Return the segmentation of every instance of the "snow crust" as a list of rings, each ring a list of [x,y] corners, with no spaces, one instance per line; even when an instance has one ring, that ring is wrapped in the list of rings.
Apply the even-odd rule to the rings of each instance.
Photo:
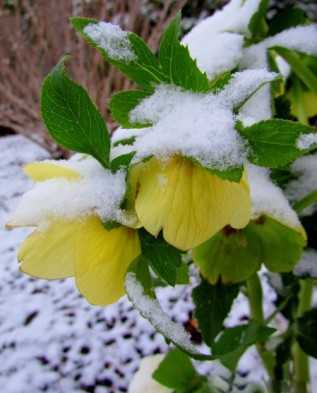
[[[233,0],[221,10],[201,22],[195,27],[184,37],[182,42],[188,46],[191,56],[196,59],[199,67],[212,79],[223,72],[234,69],[238,64],[242,58],[244,39],[243,34],[248,34],[248,26],[252,17],[259,7],[260,0]]]
[[[175,343],[181,346],[190,352],[200,354],[192,343],[189,335],[182,326],[174,322],[162,309],[158,300],[151,298],[145,294],[143,288],[136,278],[135,273],[129,272],[126,277],[126,291],[130,300],[139,311],[143,317],[150,321],[154,327],[156,329],[169,338]]]
[[[105,50],[110,58],[114,60],[129,62],[133,61],[136,57],[133,51],[128,37],[128,33],[124,31],[117,25],[112,24],[107,22],[101,21],[102,22],[88,24],[84,29],[84,33],[101,48]]]
[[[21,199],[16,210],[12,215],[9,223],[13,226],[46,226],[48,222],[52,217],[69,219],[83,217],[87,215],[97,214],[104,221],[113,220],[123,222],[125,217],[120,209],[120,204],[124,197],[126,187],[125,184],[125,172],[119,171],[114,174],[109,171],[104,169],[94,158],[87,157],[83,158],[78,154],[68,161],[44,161],[73,169],[81,175],[81,180],[77,181],[71,181],[62,178],[52,179],[42,182],[36,183],[33,189],[27,192]]]
[[[303,252],[302,257],[300,261],[296,266],[294,270],[294,274],[298,276],[309,276],[315,278],[317,278],[317,251],[313,249],[308,249]]]
[[[301,225],[297,215],[291,206],[281,189],[272,182],[269,174],[269,170],[250,164],[248,167],[248,173],[252,204],[252,218],[255,219],[263,215],[268,215],[284,224],[293,228],[299,228]]]
[[[119,146],[120,153],[136,150],[136,154],[134,158],[135,163],[152,154],[162,160],[176,154],[196,159],[201,165],[221,170],[225,170],[232,167],[242,166],[246,160],[247,148],[243,140],[235,129],[236,118],[233,110],[251,96],[261,85],[274,79],[276,74],[261,70],[250,70],[236,73],[222,91],[213,93],[195,93],[186,91],[170,85],[159,85],[151,96],[145,99],[131,111],[130,118],[131,122],[146,123],[151,123],[153,126],[135,131],[119,131],[127,137],[133,136],[135,140],[132,145]]]
[[[286,189],[286,193],[291,202],[295,202],[300,200],[306,196],[313,191],[317,190],[317,153],[301,157],[294,162],[291,167],[291,171],[298,178],[293,180],[288,184]],[[316,210],[317,207],[316,204],[307,208],[303,211],[301,213],[303,216],[311,214]]]
[[[316,133],[302,134],[298,139],[296,143],[296,145],[300,150],[304,150],[309,149],[314,145],[317,144],[317,131]]]
[[[313,24],[306,26],[299,26],[285,30],[279,33],[245,49],[241,65],[242,68],[267,68],[267,50],[275,46],[279,46],[313,55],[317,55],[317,24]]]

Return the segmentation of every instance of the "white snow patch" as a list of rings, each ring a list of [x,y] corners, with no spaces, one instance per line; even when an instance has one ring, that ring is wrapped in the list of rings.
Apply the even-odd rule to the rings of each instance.
[[[195,346],[191,343],[190,336],[185,330],[182,325],[180,325],[172,321],[170,317],[163,311],[158,300],[152,299],[144,293],[143,288],[136,278],[135,274],[131,272],[127,274],[125,283],[126,291],[131,302],[141,314],[145,318],[160,332],[176,344],[184,348],[189,352],[199,354]]]
[[[310,148],[314,145],[317,144],[317,133],[311,133],[307,134],[303,134],[297,139],[296,146],[301,150],[305,150]]]
[[[101,48],[105,50],[110,58],[114,60],[129,62],[135,60],[136,56],[131,47],[127,32],[123,31],[119,26],[108,22],[100,21],[102,22],[88,24],[84,29],[84,33]]]
[[[295,176],[297,176],[297,179],[291,181],[288,185],[286,189],[286,193],[291,202],[295,202],[300,200],[306,196],[313,191],[317,190],[317,179],[316,175],[317,171],[317,154],[313,154],[302,157],[298,159],[292,164],[291,169]],[[316,204],[307,208],[300,213],[304,216],[311,214],[315,211],[317,206]]]
[[[251,96],[255,90],[264,83],[268,82],[275,78],[276,74],[261,70],[250,70],[236,73],[226,87],[218,93],[192,93],[170,85],[162,85],[158,86],[152,96],[145,99],[130,112],[130,118],[131,122],[149,123],[153,125],[133,133],[135,140],[132,148],[137,152],[133,162],[138,162],[144,158],[153,155],[164,160],[175,154],[194,158],[203,165],[221,170],[243,165],[246,159],[247,149],[245,143],[235,129],[235,116],[232,110]],[[121,131],[120,136],[125,133]]]
[[[296,266],[294,269],[294,274],[298,276],[309,276],[315,278],[317,278],[317,251],[313,249],[308,249],[303,252],[302,257],[300,261]]]
[[[314,24],[306,26],[299,26],[285,30],[278,34],[262,41],[245,49],[244,52],[241,64],[241,68],[267,68],[267,50],[275,46],[279,46],[313,55],[317,55],[317,24]]]
[[[284,224],[293,228],[299,228],[301,225],[297,215],[290,205],[282,190],[272,182],[269,175],[269,171],[265,168],[263,168],[250,164],[248,167],[248,173],[252,204],[252,218],[255,219],[263,215],[268,215]]]
[[[242,35],[234,33],[224,32],[211,36],[207,36],[204,34],[197,36],[194,40],[190,40],[187,44],[190,52],[191,57],[197,60],[198,67],[204,72],[206,73],[210,80],[227,71],[233,70],[241,60],[243,44],[244,39]],[[185,39],[183,43],[187,43]]]
[[[248,34],[248,26],[252,17],[257,10],[260,4],[260,0],[233,0],[221,10],[215,13],[201,22],[195,27],[184,37],[182,42],[188,46],[191,56],[196,59],[200,69],[206,73],[212,79],[223,72],[234,69],[239,63],[243,55],[243,50],[244,34]]]
[[[21,226],[46,226],[51,217],[71,219],[93,214],[97,214],[103,221],[111,220],[115,220],[120,222],[124,221],[123,213],[120,209],[120,205],[125,193],[125,173],[120,171],[114,174],[109,171],[104,169],[95,159],[87,157],[79,161],[77,156],[68,161],[46,161],[59,165],[63,165],[77,171],[81,176],[81,180],[77,181],[70,181],[61,178],[48,180],[43,182],[36,183],[33,189],[27,192],[21,199],[16,210],[12,215],[9,221],[12,226],[16,225]]]

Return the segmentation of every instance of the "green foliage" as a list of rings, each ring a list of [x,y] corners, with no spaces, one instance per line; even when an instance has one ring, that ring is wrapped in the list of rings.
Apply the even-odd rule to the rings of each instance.
[[[133,91],[126,91],[117,93],[112,96],[109,106],[112,116],[122,127],[127,128],[143,128],[152,125],[147,123],[146,124],[132,123],[129,118],[130,113],[141,101],[149,96],[149,92],[138,90]]]
[[[139,85],[146,89],[152,90],[155,85],[165,80],[165,77],[161,70],[160,66],[156,57],[141,38],[133,33],[128,33],[128,38],[131,48],[136,58],[130,61],[114,59],[105,49],[101,47],[86,34],[84,30],[89,25],[98,23],[98,21],[93,19],[77,17],[71,18],[71,22],[76,31],[92,46],[95,47],[108,62],[116,67],[130,79],[134,81]]]
[[[196,92],[204,92],[209,90],[209,82],[207,76],[199,70],[195,60],[192,59],[189,53],[188,48],[184,46],[179,42],[180,30],[181,15],[179,12],[174,20],[169,25],[163,34],[160,42],[159,57],[160,63],[164,72],[168,77],[168,82],[188,90],[192,90]]]
[[[297,319],[296,324],[295,332],[297,341],[299,344],[302,350],[310,356],[317,358],[317,343],[316,339],[317,325],[317,308],[308,311],[304,313],[301,317]]]
[[[155,293],[153,291],[153,282],[149,267],[148,260],[142,255],[140,255],[132,262],[129,268],[129,272],[133,272],[135,274],[136,278],[140,284],[143,288],[144,292],[147,296],[154,297],[155,297]]]
[[[250,146],[250,150],[249,157],[250,161],[257,165],[272,168],[276,168],[285,166],[306,153],[306,150],[300,150],[297,146],[297,140],[301,135],[315,132],[314,128],[305,125],[300,123],[287,120],[272,119],[259,122],[249,127],[243,127],[241,123],[237,123],[237,129],[242,136],[247,140]]]
[[[248,27],[251,34],[252,39],[251,37],[252,42],[256,42],[266,37],[267,34],[269,29],[266,19],[267,10],[269,5],[269,0],[261,0],[257,11],[252,17],[249,23]]]
[[[315,190],[311,192],[303,198],[295,203],[294,205],[294,209],[299,213],[303,211],[306,208],[316,203],[317,203],[317,190]]]
[[[48,130],[57,143],[66,148],[75,151],[89,154],[96,158],[103,166],[107,168],[109,164],[110,139],[106,125],[102,117],[84,89],[69,78],[66,72],[64,64],[66,58],[63,58],[45,79],[42,87],[41,100],[41,110],[43,119]]]
[[[223,323],[231,308],[233,302],[239,292],[239,285],[232,285],[228,286],[224,285],[219,281],[216,285],[210,285],[207,280],[202,279],[201,283],[193,291],[192,296],[196,306],[195,313],[195,317],[197,318],[200,330],[207,345],[212,346],[214,340],[223,328]]]
[[[160,364],[158,368],[153,374],[153,378],[162,385],[175,390],[177,392],[190,392],[201,384],[201,378],[193,366],[189,357],[178,349],[174,349],[168,353]]]
[[[128,168],[135,154],[135,152],[131,152],[123,155],[121,155],[113,159],[110,164],[110,169],[114,172],[118,171],[116,170],[124,169]]]
[[[151,267],[158,276],[160,278],[167,283],[173,286],[176,284],[177,277],[178,273],[178,268],[180,268],[182,264],[180,251],[175,248],[167,243],[162,237],[156,238],[152,236],[145,231],[139,231],[141,242],[142,256],[146,259]]]
[[[165,83],[171,83],[186,89],[198,92],[209,90],[209,82],[207,76],[199,70],[196,63],[190,56],[188,49],[179,42],[180,26],[180,14],[178,14],[165,31],[161,39],[159,55],[159,59],[154,55],[141,38],[133,33],[128,33],[128,39],[135,58],[129,61],[125,59],[121,60],[115,59],[103,48],[95,42],[85,33],[85,29],[88,25],[99,23],[95,20],[86,18],[71,18],[72,25],[83,37],[87,42],[98,50],[107,61],[115,66],[125,75],[147,91],[152,91],[156,84]],[[117,108],[113,110],[119,121],[127,122],[126,109],[123,113],[118,109],[117,104],[111,104]],[[136,99],[136,95],[133,98],[129,97],[131,110],[131,100]]]
[[[252,321],[248,324],[225,329],[213,346],[212,351],[214,357],[219,359],[225,366],[233,372],[236,368],[240,358],[249,347],[257,342],[264,342],[274,333],[275,329],[265,326],[254,321]]]
[[[297,76],[307,87],[309,89],[316,93],[317,93],[317,77],[315,73],[306,65],[302,57],[305,56],[296,51],[281,47],[277,46],[271,49],[275,51],[279,55],[291,66],[292,70]],[[317,58],[316,61],[317,63]]]
[[[286,29],[297,26],[302,25],[309,23],[306,13],[302,9],[294,7],[290,7],[292,8],[287,8],[278,13],[274,16],[270,22],[269,27],[269,35],[274,35]]]

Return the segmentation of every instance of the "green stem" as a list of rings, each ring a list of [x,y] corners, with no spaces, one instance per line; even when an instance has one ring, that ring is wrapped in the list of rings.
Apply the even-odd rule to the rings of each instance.
[[[296,342],[293,347],[294,373],[295,389],[296,393],[307,393],[307,385],[310,379],[309,370],[309,359],[307,355],[303,352]],[[302,316],[306,311],[310,309],[311,305],[313,289],[313,283],[312,279],[300,280],[299,302],[297,312],[297,317]]]
[[[261,283],[257,274],[255,273],[252,277],[247,280],[247,288],[250,310],[250,314],[252,319],[262,324],[265,323],[263,311],[263,293]],[[261,358],[263,364],[272,380],[273,382],[274,376],[274,355],[265,349],[265,345],[262,343],[257,343],[257,350]]]

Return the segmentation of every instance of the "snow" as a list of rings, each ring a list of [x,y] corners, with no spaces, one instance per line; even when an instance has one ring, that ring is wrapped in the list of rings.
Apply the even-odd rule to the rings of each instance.
[[[309,276],[315,278],[317,278],[317,251],[313,249],[308,249],[303,252],[303,253],[302,257],[300,261],[296,266],[294,270],[294,274],[298,276]]]
[[[112,24],[107,22],[101,21],[102,22],[88,24],[84,29],[84,33],[99,47],[105,50],[110,59],[120,61],[129,62],[134,61],[136,57],[133,51],[129,40],[128,33],[124,31],[117,25]]]
[[[310,193],[317,190],[317,180],[316,176],[317,170],[317,154],[315,154],[304,156],[298,159],[292,164],[291,169],[292,173],[298,178],[293,180],[288,184],[286,189],[286,193],[291,202],[295,202],[300,200],[306,196]],[[301,215],[307,215],[311,214],[315,211],[316,207],[312,205],[301,212]]]
[[[275,46],[279,46],[290,49],[313,55],[317,55],[317,24],[313,24],[306,26],[300,26],[288,29],[274,36],[268,38],[255,45],[253,45],[245,49],[241,65],[242,68],[267,68],[267,50]]]
[[[189,352],[196,354],[200,354],[192,343],[189,334],[181,325],[175,323],[171,319],[162,309],[158,300],[150,298],[149,296],[144,293],[144,289],[137,279],[134,273],[131,272],[127,274],[125,286],[126,286],[126,291],[131,302],[140,312],[143,317],[150,321],[153,326],[173,342],[181,347],[185,348]]]
[[[209,36],[205,34],[201,34],[193,40],[187,42],[191,57],[197,60],[198,67],[204,72],[206,73],[210,80],[212,80],[219,75],[227,71],[233,70],[241,60],[243,43],[244,39],[242,35],[228,32],[224,32],[213,36]],[[186,43],[186,39],[184,39],[183,43]],[[209,40],[205,40],[207,36]]]
[[[313,145],[317,144],[317,133],[310,133],[306,134],[302,134],[298,139],[296,143],[297,148],[301,149],[299,150],[303,150],[310,149]]]
[[[242,166],[246,160],[247,148],[243,140],[235,129],[235,119],[234,109],[246,100],[263,84],[271,81],[276,77],[276,73],[271,73],[264,70],[251,70],[236,73],[222,91],[214,93],[196,93],[185,91],[177,87],[162,84],[157,87],[152,95],[139,103],[130,113],[130,121],[141,123],[152,123],[151,127],[129,132],[120,131],[120,135],[133,136],[135,140],[132,145],[120,147],[120,153],[135,150],[136,154],[133,161],[137,162],[152,155],[162,160],[166,160],[171,156],[177,154],[196,159],[201,165],[221,170],[225,170],[232,167]]]
[[[126,298],[116,304],[106,308],[95,307],[88,304],[76,291],[72,279],[54,281],[36,280],[19,272],[16,257],[16,249],[28,232],[25,228],[6,232],[3,226],[21,195],[33,185],[24,175],[21,167],[26,163],[47,158],[47,153],[19,135],[0,138],[1,159],[0,164],[0,354],[5,361],[0,363],[0,384],[6,393],[41,393],[45,391],[51,393],[86,393],[90,391],[97,393],[116,393],[125,392],[142,358],[149,355],[166,352],[168,347],[162,336],[153,329],[147,321],[143,319]],[[187,322],[193,309],[193,305],[190,296],[192,288],[179,286],[174,289],[166,288],[158,290],[158,297],[163,309],[177,322],[182,325]],[[265,376],[255,349],[251,348],[242,358],[239,364],[239,369],[243,375],[236,378],[239,387],[244,386],[247,380],[262,381]],[[248,307],[244,295],[240,294],[226,322],[227,327],[245,321],[248,315]],[[198,362],[199,371],[213,376],[218,375],[229,378],[228,371],[217,362],[207,363]],[[274,309],[275,294],[264,280],[265,304],[265,316],[269,315]],[[313,393],[317,393],[317,362],[313,359]]]
[[[225,71],[232,70],[238,65],[243,55],[244,34],[248,35],[248,26],[251,18],[257,10],[261,0],[233,0],[221,10],[201,22],[195,27],[184,37],[182,42],[188,46],[191,56],[197,60],[198,65],[202,71],[206,72],[210,79],[214,78],[218,75]]]
[[[9,219],[10,226],[46,226],[48,221],[53,217],[71,219],[96,214],[100,217],[102,221],[108,221],[112,220],[125,223],[123,213],[120,209],[120,204],[125,196],[125,173],[120,171],[114,174],[110,171],[104,169],[94,158],[84,157],[77,155],[68,162],[62,161],[59,165],[65,166],[73,169],[81,175],[80,181],[71,181],[62,178],[49,180],[41,182],[35,184],[34,188],[27,192],[21,199],[16,210]],[[59,164],[56,161],[44,161],[50,163]]]
[[[284,224],[297,229],[301,226],[297,215],[290,205],[282,190],[271,181],[268,169],[259,167],[251,164],[248,167],[248,173],[251,196],[252,204],[252,218],[255,219],[263,215],[268,215]]]

